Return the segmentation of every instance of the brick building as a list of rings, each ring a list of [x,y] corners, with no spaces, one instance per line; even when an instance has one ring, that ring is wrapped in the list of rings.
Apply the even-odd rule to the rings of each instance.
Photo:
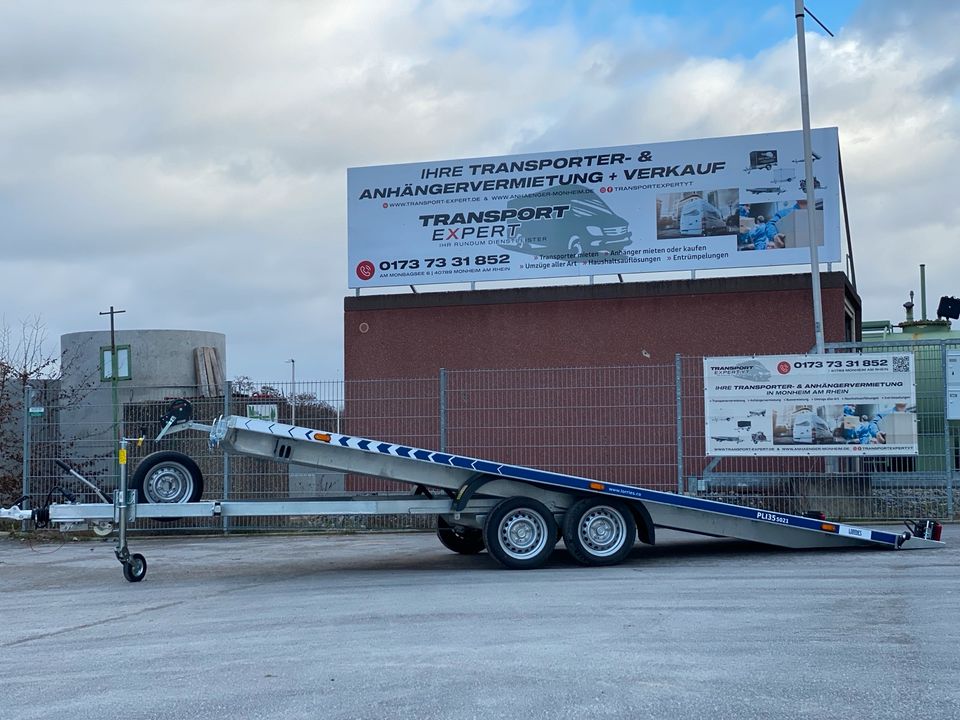
[[[434,377],[439,369],[593,367],[673,362],[675,355],[713,355],[803,353],[814,347],[810,275],[793,274],[628,283],[346,297],[344,318],[345,380]],[[827,342],[856,340],[861,312],[860,299],[842,272],[821,274],[824,335]]]

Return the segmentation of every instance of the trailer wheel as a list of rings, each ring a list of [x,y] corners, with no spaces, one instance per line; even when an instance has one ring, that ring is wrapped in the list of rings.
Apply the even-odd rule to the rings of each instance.
[[[484,524],[483,535],[488,552],[508,569],[532,569],[543,566],[557,542],[557,525],[552,513],[541,502],[525,497],[513,497],[501,501],[489,513]]]
[[[633,547],[637,534],[636,523],[629,509],[621,502],[604,498],[585,498],[571,505],[563,518],[563,534],[565,544],[573,559],[584,565],[597,566],[617,564],[625,559]]]
[[[203,483],[202,474],[196,463],[188,455],[171,451],[163,451],[150,454],[141,461],[133,475],[131,487],[137,491],[138,502],[179,504],[198,501],[203,494]],[[167,522],[178,518],[159,518]]]
[[[448,549],[459,554],[470,555],[476,554],[485,549],[482,530],[471,528],[451,526],[442,516],[437,516],[438,527],[437,534],[441,544]]]
[[[142,581],[146,574],[147,568],[146,558],[142,554],[136,553],[130,556],[128,562],[123,563],[123,573],[126,580],[133,583]]]

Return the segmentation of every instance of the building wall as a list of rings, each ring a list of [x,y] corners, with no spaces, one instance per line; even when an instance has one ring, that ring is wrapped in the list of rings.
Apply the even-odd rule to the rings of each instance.
[[[344,306],[346,432],[424,447],[440,447],[470,455],[662,489],[676,488],[676,420],[664,421],[674,413],[676,390],[673,371],[676,356],[803,353],[815,346],[809,277],[786,275],[538,288],[348,297]],[[477,389],[491,417],[460,417],[463,410],[448,405],[445,431],[435,422],[411,423],[411,418],[437,418],[439,397],[415,392],[419,384],[401,379],[423,378],[435,385],[440,370],[632,367],[644,377],[626,376],[607,386],[604,371],[584,375],[573,388],[540,373],[458,376],[452,394],[460,398],[474,381],[494,385]],[[821,276],[825,341],[843,341],[859,326],[860,300],[841,272]],[[568,404],[603,409],[604,437],[616,445],[583,446],[581,430],[598,418],[586,419]],[[377,411],[369,411],[362,396],[366,385],[375,385],[381,394],[398,385],[400,389],[389,406],[381,396]],[[346,485],[353,490],[385,489],[353,476]],[[542,387],[556,381],[559,395],[551,399]],[[616,466],[599,471],[616,451]],[[366,383],[353,381],[397,379],[397,383]],[[669,376],[661,382],[643,372]],[[643,387],[642,403],[632,396]],[[454,429],[468,426],[466,436]]]
[[[807,352],[814,346],[813,315],[809,275],[781,275],[578,286],[346,297],[344,318],[345,380],[436,376],[439,369],[585,367],[672,363],[676,354],[697,355],[770,354]],[[851,339],[847,315],[852,316],[852,328],[859,328],[861,302],[843,273],[826,273],[821,276],[825,340],[829,342]]]
[[[114,413],[111,381],[101,381],[100,348],[110,346],[110,331],[90,331],[61,335],[62,372],[61,393],[65,399],[59,417],[61,438],[74,456],[92,458],[115,455],[113,424]],[[196,372],[195,349],[202,347],[213,347],[216,351],[222,376],[226,365],[225,335],[221,333],[184,330],[120,330],[115,333],[116,346],[130,345],[130,379],[117,381],[118,402],[121,406],[148,400],[160,400],[166,397],[195,397],[201,394]],[[152,432],[160,428],[126,428],[125,432]]]
[[[214,347],[222,368],[225,368],[225,335],[221,333],[186,330],[119,330],[114,334],[117,346],[129,345],[131,354],[131,381],[121,381],[121,385],[149,386],[197,386],[194,350],[200,347]],[[68,385],[91,377],[99,381],[100,373],[99,363],[101,347],[109,347],[111,342],[109,331],[88,331],[61,335],[61,351],[67,364],[64,370],[64,380]],[[111,383],[104,383],[108,388]]]

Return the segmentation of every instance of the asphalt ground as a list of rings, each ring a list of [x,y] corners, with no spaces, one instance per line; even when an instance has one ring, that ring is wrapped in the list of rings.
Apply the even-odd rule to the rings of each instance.
[[[944,527],[945,549],[912,551],[854,550],[791,551],[662,531],[657,547],[638,545],[627,563],[611,568],[581,568],[560,547],[545,568],[534,571],[504,571],[488,555],[452,555],[430,534],[131,538],[131,551],[145,554],[150,567],[143,583],[126,583],[109,541],[28,542],[18,538],[0,539],[0,718],[142,719],[495,718],[905,718],[960,719],[960,525]]]

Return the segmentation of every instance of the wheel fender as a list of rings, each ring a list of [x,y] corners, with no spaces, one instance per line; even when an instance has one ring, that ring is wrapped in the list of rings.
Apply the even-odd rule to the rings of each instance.
[[[452,508],[453,512],[459,512],[465,509],[467,504],[482,486],[498,478],[488,475],[476,475],[471,478],[459,488],[456,494]]]
[[[634,517],[638,530],[638,537],[641,542],[650,545],[655,545],[655,527],[648,511],[642,502],[630,502],[628,505]]]

